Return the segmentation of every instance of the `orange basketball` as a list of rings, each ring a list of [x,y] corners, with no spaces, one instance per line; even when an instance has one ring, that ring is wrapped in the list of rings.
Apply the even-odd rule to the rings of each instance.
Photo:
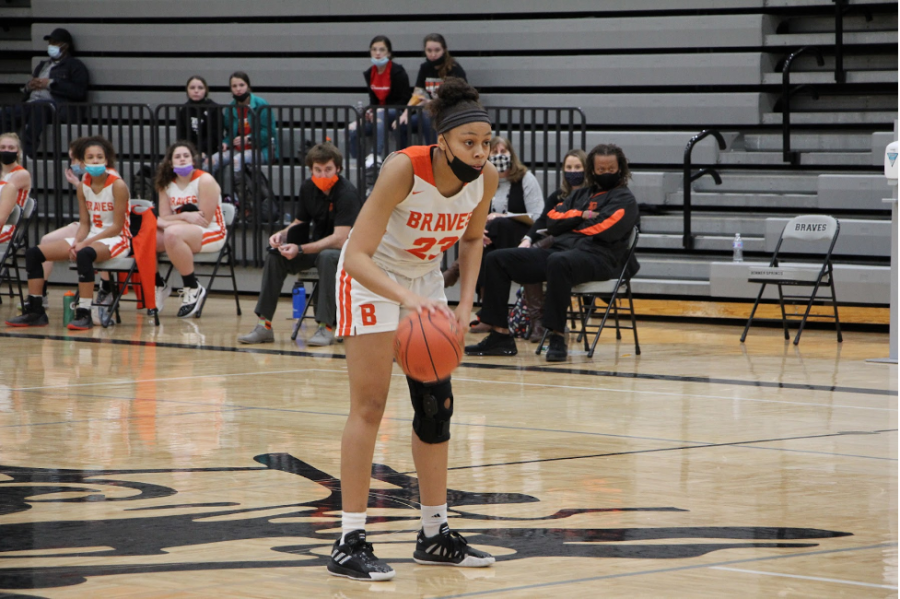
[[[425,311],[421,313],[412,312],[400,322],[395,335],[394,357],[406,375],[422,383],[432,383],[448,378],[461,362],[462,352],[456,321],[441,312],[432,313]]]

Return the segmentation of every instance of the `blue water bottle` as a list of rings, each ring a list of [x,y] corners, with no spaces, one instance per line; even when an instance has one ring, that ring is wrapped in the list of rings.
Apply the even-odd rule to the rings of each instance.
[[[295,281],[292,291],[293,305],[293,318],[298,319],[302,317],[306,304],[306,293],[304,283],[301,281]]]

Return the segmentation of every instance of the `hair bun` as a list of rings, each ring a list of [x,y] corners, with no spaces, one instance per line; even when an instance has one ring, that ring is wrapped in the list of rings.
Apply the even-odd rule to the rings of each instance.
[[[432,117],[436,118],[441,114],[450,108],[462,102],[479,103],[480,94],[476,89],[461,78],[453,77],[447,77],[437,91],[435,99],[431,103],[429,109]]]

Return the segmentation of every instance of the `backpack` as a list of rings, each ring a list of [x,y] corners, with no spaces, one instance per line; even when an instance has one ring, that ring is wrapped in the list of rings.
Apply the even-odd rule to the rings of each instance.
[[[508,327],[513,337],[518,338],[527,338],[530,330],[530,318],[527,312],[527,308],[524,297],[524,291],[521,287],[516,294],[516,300],[508,315]]]
[[[146,199],[156,204],[158,198],[154,186],[154,175],[150,166],[146,164],[142,164],[133,175],[130,189],[131,199]]]
[[[274,197],[267,177],[263,174],[262,169],[257,170],[253,165],[245,164],[236,183],[237,187],[236,194],[239,200],[240,209],[238,213],[247,223],[274,224],[280,224],[282,220],[282,214],[277,201]]]

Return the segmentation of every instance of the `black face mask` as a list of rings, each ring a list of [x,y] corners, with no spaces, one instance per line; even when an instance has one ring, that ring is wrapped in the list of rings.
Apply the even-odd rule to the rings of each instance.
[[[251,95],[249,91],[247,92],[243,92],[245,93],[239,95],[233,94],[233,97],[236,102],[243,102],[248,99]]]
[[[448,146],[447,155],[452,157],[452,160],[447,160],[449,166],[456,177],[461,181],[465,183],[469,183],[477,179],[483,172],[465,163],[449,153],[449,148]]]
[[[18,159],[18,153],[13,151],[0,151],[0,163],[5,165],[9,165],[15,163]]]
[[[607,173],[599,175],[594,175],[593,177],[595,185],[602,191],[608,191],[618,186],[621,180],[621,174],[617,172],[615,173]]]
[[[573,187],[580,186],[584,181],[584,171],[570,171],[568,172],[564,172],[564,177],[568,184]]]
[[[432,67],[437,68],[441,66],[444,63],[446,54],[442,54],[438,59],[432,60],[426,58],[427,61]]]

